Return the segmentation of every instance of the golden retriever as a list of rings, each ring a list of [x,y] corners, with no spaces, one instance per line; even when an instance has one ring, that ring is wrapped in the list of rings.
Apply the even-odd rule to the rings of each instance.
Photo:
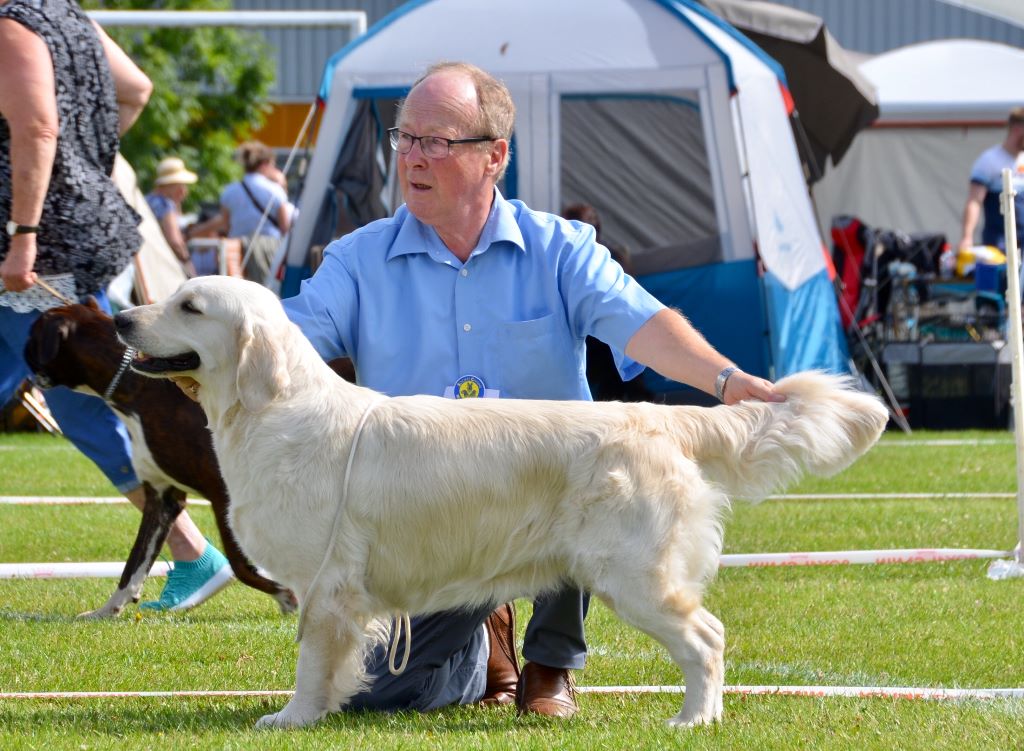
[[[304,726],[339,708],[366,684],[363,662],[383,617],[497,603],[555,588],[568,579],[597,596],[623,619],[661,642],[685,674],[685,701],[670,725],[693,726],[720,720],[722,711],[724,628],[701,604],[705,584],[716,572],[722,541],[722,518],[731,496],[758,499],[807,472],[829,475],[846,467],[878,440],[888,415],[877,398],[854,390],[840,377],[804,372],[776,384],[788,401],[702,408],[664,405],[482,399],[454,401],[435,396],[389,397],[339,379],[287,317],[275,295],[257,284],[226,277],[201,277],[185,282],[173,296],[158,304],[133,308],[116,316],[119,337],[142,354],[132,368],[155,377],[185,375],[195,378],[231,499],[230,522],[247,556],[299,595],[302,614],[296,693],[281,711],[261,718],[257,726]]]

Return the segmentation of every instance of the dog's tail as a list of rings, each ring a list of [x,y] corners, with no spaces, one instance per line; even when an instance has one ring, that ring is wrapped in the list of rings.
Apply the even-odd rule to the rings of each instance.
[[[732,406],[696,411],[700,429],[688,448],[708,479],[718,484],[731,496],[758,500],[797,480],[805,473],[826,476],[836,473],[850,465],[876,442],[885,426],[889,414],[878,398],[855,389],[852,378],[811,371],[787,377],[776,383],[776,390],[788,398],[782,403],[747,401]]]

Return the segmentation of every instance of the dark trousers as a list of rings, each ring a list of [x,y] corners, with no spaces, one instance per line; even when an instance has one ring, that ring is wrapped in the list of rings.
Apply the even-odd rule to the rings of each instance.
[[[472,704],[484,697],[489,646],[483,624],[494,608],[487,607],[474,610],[451,611],[411,618],[412,648],[405,671],[398,677],[389,672],[386,646],[379,646],[371,657],[368,671],[375,680],[368,690],[354,697],[348,708],[387,711],[407,709],[428,711],[452,704]],[[589,596],[573,588],[566,588],[534,600],[534,613],[526,629],[523,652],[524,659],[551,667],[577,669],[584,667],[586,648],[582,624],[589,605]],[[395,662],[400,665],[405,647],[404,637],[399,644]]]

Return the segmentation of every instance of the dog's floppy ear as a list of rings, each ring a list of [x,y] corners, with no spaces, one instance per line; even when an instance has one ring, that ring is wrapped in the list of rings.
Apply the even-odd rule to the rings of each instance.
[[[250,329],[241,331],[236,384],[240,401],[245,408],[252,412],[260,412],[291,384],[287,365],[286,353],[265,324],[256,323]]]
[[[51,362],[57,355],[63,342],[67,340],[74,329],[74,322],[66,317],[50,316],[43,315],[32,328],[32,333],[25,345],[24,354],[25,360],[33,371],[37,371]]]

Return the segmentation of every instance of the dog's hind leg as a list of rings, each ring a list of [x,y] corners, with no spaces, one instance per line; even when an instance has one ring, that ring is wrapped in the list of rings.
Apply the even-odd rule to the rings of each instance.
[[[618,599],[614,604],[615,611],[627,622],[642,630],[667,648],[672,658],[683,670],[685,681],[685,699],[681,711],[667,722],[670,726],[689,727],[713,723],[721,719],[724,672],[724,627],[717,618],[701,606],[698,598],[690,594],[675,592],[648,597],[651,593],[640,586],[637,598]]]
[[[105,618],[117,616],[129,602],[137,602],[140,598],[142,587],[166,539],[172,524],[184,507],[186,494],[177,488],[169,487],[160,492],[147,482],[142,485],[145,496],[145,502],[137,536],[127,560],[116,590],[105,604],[98,609],[80,614],[82,618]]]

